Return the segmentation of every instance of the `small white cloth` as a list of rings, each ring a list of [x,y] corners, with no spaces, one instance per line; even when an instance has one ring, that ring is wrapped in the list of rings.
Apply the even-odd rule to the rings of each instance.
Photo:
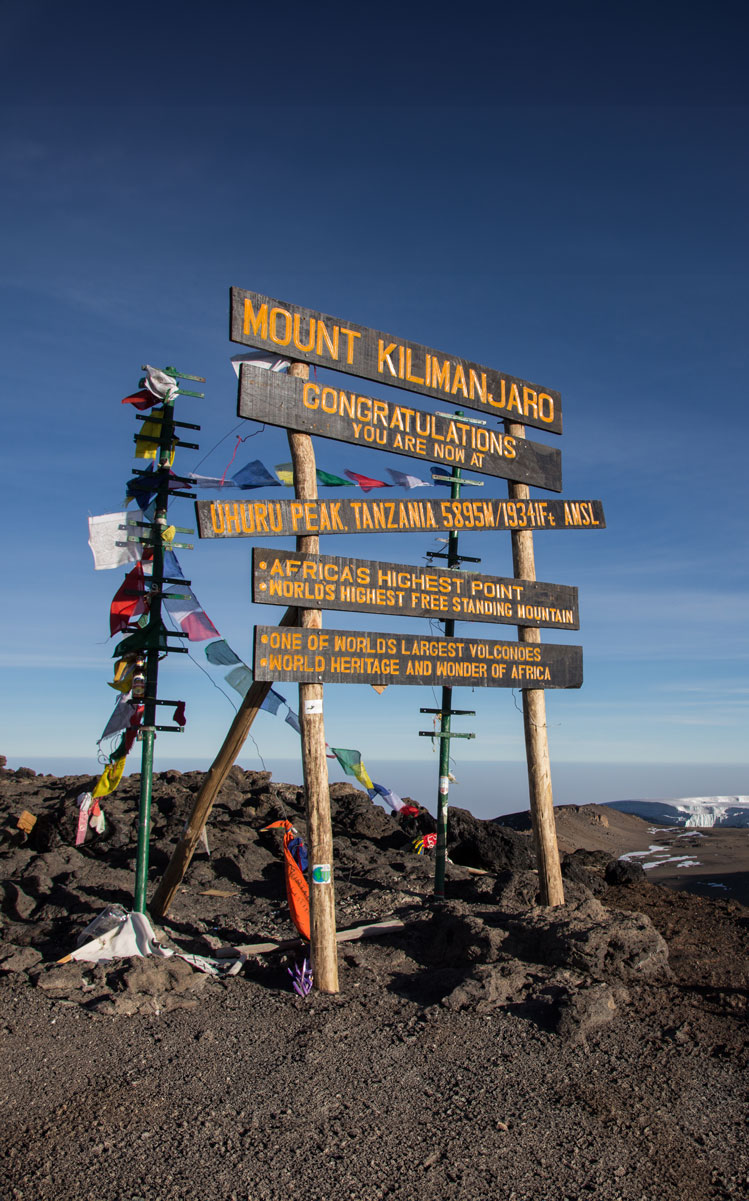
[[[250,363],[254,366],[277,372],[284,372],[288,370],[291,360],[262,350],[245,352],[231,357],[231,362],[238,378],[243,363]]]
[[[162,400],[171,400],[178,394],[179,388],[177,381],[171,376],[157,368],[147,365],[145,367],[146,375],[143,382],[145,387],[155,396]]]
[[[142,558],[143,546],[137,542],[127,542],[128,534],[136,534],[140,532],[134,523],[144,520],[141,510],[134,510],[88,517],[89,535],[88,543],[93,553],[95,570],[102,570],[115,568],[136,562]],[[125,543],[121,547],[115,543]]]

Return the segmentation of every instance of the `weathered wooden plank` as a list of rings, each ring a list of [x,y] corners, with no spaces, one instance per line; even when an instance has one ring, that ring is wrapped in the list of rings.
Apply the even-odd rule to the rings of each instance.
[[[238,399],[238,416],[343,442],[451,466],[467,467],[472,471],[557,491],[562,489],[561,452],[549,446],[514,437],[459,418],[427,413],[404,404],[371,397],[310,380],[306,380],[244,364],[241,369]]]
[[[509,374],[379,331],[250,291],[231,288],[230,337],[233,341],[370,380],[412,391],[446,402],[474,409],[560,434],[562,430],[561,393]]]
[[[196,516],[200,538],[227,537],[294,536],[313,534],[339,534],[389,532],[414,533],[458,530],[462,532],[506,531],[516,529],[551,530],[592,530],[606,527],[601,500],[509,500],[501,499],[463,500],[374,500],[369,498],[360,500],[298,500],[196,501]]]
[[[253,548],[252,600],[256,603],[293,605],[299,608],[315,608],[432,618],[569,629],[579,629],[578,591],[575,587],[484,575],[479,573],[332,556],[305,554],[261,548]]]
[[[533,689],[581,687],[582,681],[582,647],[550,644],[530,644],[479,639],[436,638],[427,636],[324,629],[282,628],[275,626],[255,627],[254,652],[254,672],[257,680],[298,681],[379,685],[436,685]]]

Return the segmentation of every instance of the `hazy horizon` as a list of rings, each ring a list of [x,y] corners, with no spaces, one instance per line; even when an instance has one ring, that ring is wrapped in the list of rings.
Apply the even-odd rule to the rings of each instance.
[[[728,764],[638,763],[597,763],[561,762],[552,765],[552,785],[555,805],[602,803],[631,799],[649,800],[695,796],[743,795],[749,792],[745,766]],[[525,761],[502,762],[474,760],[452,765],[456,780],[450,784],[449,804],[470,810],[476,817],[487,818],[528,809],[528,788]],[[409,796],[435,813],[438,777],[437,755],[433,760],[364,759],[371,778],[403,796]],[[40,774],[56,775],[97,774],[101,770],[94,756],[8,756],[8,768],[28,767]],[[269,770],[277,782],[300,784],[302,777],[301,760],[267,757],[262,762],[257,755],[241,755],[238,764],[246,770]],[[163,763],[157,756],[155,770],[207,770],[211,759],[174,756]],[[332,760],[329,767],[331,784],[347,778]],[[140,758],[134,756],[128,763],[132,774],[140,770]]]

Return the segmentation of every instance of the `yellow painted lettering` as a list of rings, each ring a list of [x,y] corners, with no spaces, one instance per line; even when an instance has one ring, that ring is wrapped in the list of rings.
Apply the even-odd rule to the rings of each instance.
[[[268,335],[268,307],[266,302],[262,304],[257,314],[255,314],[251,299],[245,297],[244,318],[244,333],[247,337],[251,332],[256,336],[267,339]]]

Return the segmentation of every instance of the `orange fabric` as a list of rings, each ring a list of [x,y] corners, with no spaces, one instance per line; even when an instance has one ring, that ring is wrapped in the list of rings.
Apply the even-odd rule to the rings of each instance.
[[[302,937],[310,941],[309,893],[307,881],[289,849],[289,844],[295,836],[294,828],[289,821],[281,820],[272,823],[263,829],[284,828],[283,840],[286,892],[292,921]]]

